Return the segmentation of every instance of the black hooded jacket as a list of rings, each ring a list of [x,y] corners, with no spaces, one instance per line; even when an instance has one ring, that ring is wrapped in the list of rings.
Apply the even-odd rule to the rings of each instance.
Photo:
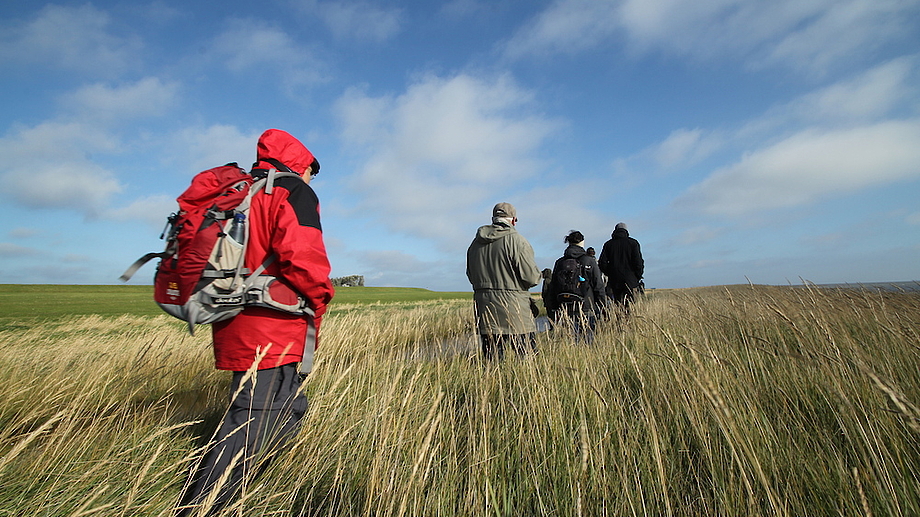
[[[637,288],[644,273],[644,263],[640,249],[639,242],[629,236],[628,231],[624,228],[618,228],[612,233],[611,238],[604,245],[598,261],[600,269],[608,278],[608,286],[614,291],[622,290],[626,287],[633,289]]]

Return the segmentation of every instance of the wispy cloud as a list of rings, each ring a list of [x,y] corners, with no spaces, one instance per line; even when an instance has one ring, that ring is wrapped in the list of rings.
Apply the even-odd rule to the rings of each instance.
[[[179,130],[170,137],[169,149],[171,150],[169,161],[178,165],[190,174],[235,161],[247,170],[255,158],[256,153],[255,146],[260,133],[245,134],[236,126],[221,124],[216,124],[205,127],[193,126]]]
[[[789,67],[810,74],[819,74],[836,65],[870,53],[887,41],[912,36],[908,18],[918,12],[918,3],[909,1],[838,0],[780,0],[773,2],[753,2],[739,0],[557,0],[517,32],[505,45],[506,54],[511,57],[564,52],[570,53],[616,43],[622,36],[631,52],[642,54],[655,51],[702,60],[709,60],[728,57],[742,60],[752,67],[777,66]]]
[[[513,59],[532,55],[539,55],[560,53],[574,53],[595,47],[614,35],[618,28],[619,0],[557,0],[535,18],[529,22],[504,44],[505,54]]]
[[[403,10],[398,8],[382,7],[378,4],[366,1],[337,1],[303,0],[298,3],[301,12],[317,15],[326,25],[335,37],[341,40],[352,40],[376,42],[383,42],[397,35],[401,30],[403,22]]]
[[[149,77],[137,81],[115,84],[93,83],[61,96],[58,101],[62,108],[59,116],[31,127],[18,127],[0,140],[0,150],[7,158],[10,165],[0,168],[0,177],[9,187],[3,194],[10,200],[30,208],[75,210],[87,217],[116,217],[126,209],[114,210],[109,206],[112,198],[124,189],[117,175],[103,165],[105,158],[129,152],[131,147],[118,134],[118,125],[137,118],[163,116],[177,103],[178,83],[165,83],[157,78]]]
[[[792,66],[809,75],[819,75],[841,63],[868,56],[888,42],[903,38],[916,39],[915,29],[909,20],[920,13],[920,4],[914,1],[836,0],[825,0],[810,2],[799,2],[788,0],[778,9],[771,3],[761,4],[768,7],[756,14],[777,20],[777,30],[773,38],[764,40],[760,46],[764,49],[762,63]],[[785,11],[795,13],[791,15],[776,15]],[[810,3],[813,7],[798,7]]]
[[[772,145],[745,155],[738,162],[720,169],[677,199],[676,204],[714,215],[731,216],[778,208],[796,206],[902,180],[920,178],[920,145],[920,119],[903,121],[889,121],[857,128],[823,132],[811,130],[801,132]]]
[[[0,139],[0,154],[6,157],[8,164],[1,169],[0,178],[6,186],[3,193],[13,200],[29,207],[44,208],[73,209],[87,216],[97,216],[106,205],[112,195],[122,190],[122,186],[112,173],[91,160],[89,154],[96,152],[114,152],[118,147],[118,142],[107,134],[92,126],[76,123],[47,122],[31,128],[23,129],[12,135]]]
[[[581,231],[586,237],[587,245],[599,248],[609,237],[617,221],[602,217],[601,212],[611,208],[611,192],[615,192],[615,185],[599,179],[574,181],[559,185],[536,184],[530,189],[524,189],[508,199],[497,199],[493,201],[511,201],[517,207],[519,220],[518,229],[537,248],[550,249],[560,253],[566,246],[563,240],[568,231],[573,229]],[[480,214],[479,223],[488,225],[490,212],[485,210]],[[466,228],[467,242],[473,235],[470,228]],[[620,213],[619,217],[626,217]]]
[[[373,98],[354,88],[338,100],[336,108],[342,127],[342,134],[362,157],[353,184],[364,198],[362,205],[387,216],[381,221],[393,229],[431,238],[437,242],[453,242],[464,237],[471,207],[494,203],[495,196],[510,186],[531,180],[542,170],[540,150],[548,136],[557,129],[557,123],[529,111],[530,94],[505,77],[487,81],[466,74],[448,78],[426,77],[411,85],[403,95]]]
[[[904,56],[880,64],[852,77],[847,78],[802,95],[790,101],[771,108],[762,116],[750,122],[737,133],[743,137],[750,135],[760,136],[768,131],[781,131],[789,127],[813,126],[836,127],[877,121],[889,116],[900,116],[911,111],[910,105],[916,106],[920,98],[920,73],[917,56]]]
[[[82,120],[117,121],[142,117],[161,116],[177,103],[179,85],[175,82],[165,82],[155,77],[148,77],[132,83],[120,84],[116,86],[100,83],[84,86],[77,90],[62,97],[62,103],[67,110],[73,113]]]
[[[178,209],[176,200],[177,196],[161,195],[146,196],[135,200],[126,206],[106,209],[100,216],[106,219],[125,221],[142,221],[158,228],[165,226],[167,216]]]
[[[487,12],[495,7],[495,3],[479,0],[451,0],[443,3],[440,9],[441,14],[449,18],[456,19],[460,19],[483,12]]]
[[[8,237],[16,239],[24,239],[34,237],[41,234],[40,230],[36,228],[26,227],[18,227],[11,229],[8,233]]]
[[[262,21],[247,19],[236,19],[227,21],[225,30],[213,39],[208,55],[221,63],[229,70],[241,74],[256,74],[256,77],[265,76],[267,70],[271,70],[267,77],[278,81],[284,91],[291,96],[302,88],[312,86],[326,80],[328,69],[315,51],[300,42],[283,29]]]
[[[110,15],[90,4],[75,7],[49,4],[42,8],[33,19],[25,21],[4,21],[0,27],[0,62],[40,65],[106,77],[111,77],[136,66],[138,54],[142,47],[138,38],[131,36],[119,36],[112,31]]]
[[[39,250],[10,243],[4,242],[0,242],[0,257],[8,258],[17,257],[23,257],[39,255],[40,254]]]
[[[734,162],[713,171],[675,201],[675,206],[711,214],[731,215],[750,214],[781,207],[792,207],[920,176],[920,170],[910,164],[920,156],[919,140],[920,122],[916,108],[920,93],[915,80],[918,74],[916,57],[910,56],[888,61],[859,74],[828,85],[771,108],[761,116],[745,123],[737,130],[679,129],[667,138],[625,161],[628,167],[636,168],[651,161],[661,167],[672,166],[679,172],[715,151],[739,153]]]
[[[456,256],[449,260],[423,260],[412,254],[396,250],[382,251],[364,251],[358,255],[366,281],[369,285],[411,287],[420,287],[436,290],[447,290],[455,286],[454,279],[463,275],[463,261],[466,256]]]

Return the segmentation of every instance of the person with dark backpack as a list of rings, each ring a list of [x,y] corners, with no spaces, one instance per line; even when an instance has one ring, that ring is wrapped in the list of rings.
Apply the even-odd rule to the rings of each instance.
[[[556,315],[557,322],[570,323],[577,338],[583,339],[588,342],[592,342],[598,313],[602,312],[606,299],[603,279],[596,260],[585,252],[584,245],[585,236],[579,231],[573,230],[564,238],[568,245],[562,257],[555,262],[551,277],[549,292],[547,298],[551,304],[547,311],[552,310]]]

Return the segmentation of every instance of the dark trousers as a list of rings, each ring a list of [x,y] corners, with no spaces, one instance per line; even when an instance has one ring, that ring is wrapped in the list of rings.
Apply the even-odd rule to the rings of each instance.
[[[527,334],[506,335],[488,334],[480,334],[483,356],[487,359],[503,359],[506,348],[510,347],[519,355],[523,355],[527,353],[536,351],[536,346],[535,333],[529,333]]]
[[[634,300],[635,296],[635,291],[624,284],[625,285],[608,288],[610,298],[625,311],[628,312],[629,306]]]
[[[243,380],[247,372],[234,372],[230,392],[231,397],[230,406],[208,451],[200,463],[191,470],[189,479],[175,515],[181,517],[196,515],[213,515],[228,504],[247,481],[251,480],[299,429],[301,420],[307,409],[307,400],[303,392],[298,392],[301,382],[296,363],[257,371],[253,378]],[[207,503],[213,491],[212,505]]]
[[[594,338],[597,321],[596,315],[593,309],[586,309],[583,302],[578,302],[562,303],[557,311],[561,315],[557,321],[559,321],[571,327],[575,339],[583,341],[590,344],[594,342]]]

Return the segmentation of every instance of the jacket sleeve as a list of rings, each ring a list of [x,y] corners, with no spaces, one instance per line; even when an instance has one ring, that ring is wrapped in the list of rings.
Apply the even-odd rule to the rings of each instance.
[[[315,193],[307,184],[300,182],[290,189],[290,194],[280,203],[276,212],[275,230],[272,234],[271,246],[278,258],[278,265],[282,277],[306,298],[317,317],[322,316],[334,294],[330,278],[331,267],[325,250],[319,216],[319,204]]]
[[[608,263],[609,259],[608,254],[608,247],[606,242],[602,249],[602,250],[597,262],[598,262],[598,266],[601,272],[609,276],[611,274],[608,270],[609,265]]]
[[[558,259],[552,269],[553,273],[551,277],[547,291],[547,296],[543,303],[551,310],[556,310],[558,307],[557,299],[558,289],[557,285],[558,281],[558,278],[556,274]]]
[[[603,304],[606,297],[605,285],[601,271],[596,261],[592,257],[591,261],[595,264],[591,269],[593,277],[592,280],[592,288],[594,292],[595,304]]]
[[[606,285],[603,277],[601,272],[598,267],[595,271],[595,303],[601,305],[605,305],[607,296],[606,293]]]
[[[633,248],[633,261],[632,265],[633,271],[636,275],[637,279],[638,280],[642,278],[644,273],[644,261],[641,253],[639,241],[633,240],[634,245]]]
[[[514,245],[515,248],[513,256],[515,270],[517,271],[522,285],[521,286],[523,290],[528,290],[539,283],[541,276],[540,271],[536,264],[533,250],[531,245],[519,234],[515,234],[516,237]]]

